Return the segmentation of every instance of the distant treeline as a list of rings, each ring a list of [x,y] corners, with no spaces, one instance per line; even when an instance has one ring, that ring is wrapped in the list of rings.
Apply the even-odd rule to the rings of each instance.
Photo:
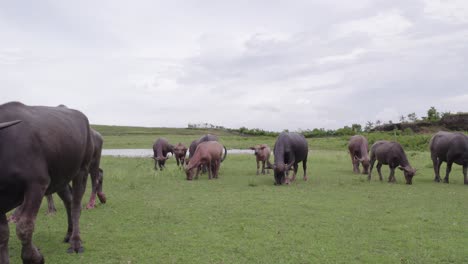
[[[435,107],[431,107],[427,112],[427,117],[418,118],[415,113],[411,113],[406,116],[401,115],[400,119],[401,123],[394,123],[391,121],[384,123],[378,120],[375,123],[368,121],[364,128],[359,124],[355,124],[334,130],[333,129],[316,128],[296,131],[302,134],[307,138],[313,138],[349,136],[365,133],[372,138],[371,134],[378,131],[385,132],[391,132],[387,134],[394,137],[399,136],[411,136],[421,131],[421,127],[428,128],[428,132],[432,132],[430,127],[445,128],[448,130],[467,130],[468,124],[468,113],[461,113],[453,114],[449,112],[439,113]],[[269,131],[257,128],[252,129],[244,127],[236,129],[205,123],[199,124],[189,124],[187,128],[196,129],[219,129],[245,136],[268,136],[275,137],[281,132]],[[428,137],[424,136],[419,139],[411,138],[417,141],[416,144],[428,142]],[[383,135],[378,133],[380,137]]]

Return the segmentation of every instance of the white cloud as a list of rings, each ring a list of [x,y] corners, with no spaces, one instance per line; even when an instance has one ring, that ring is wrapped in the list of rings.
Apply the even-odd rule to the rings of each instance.
[[[318,63],[321,64],[332,63],[349,62],[355,60],[361,56],[362,55],[366,53],[366,49],[361,48],[357,48],[350,52],[350,53],[342,55],[334,55],[321,58],[318,59]]]
[[[424,12],[430,17],[434,19],[439,20],[446,22],[453,23],[468,23],[468,1],[464,0],[424,0],[425,5]]]
[[[380,12],[376,15],[371,17],[355,20],[348,22],[342,24],[338,26],[337,31],[338,36],[346,36],[351,34],[362,33],[368,34],[373,37],[387,37],[401,34],[408,30],[412,26],[412,22],[403,16],[400,11],[396,10],[391,10],[384,12]]]

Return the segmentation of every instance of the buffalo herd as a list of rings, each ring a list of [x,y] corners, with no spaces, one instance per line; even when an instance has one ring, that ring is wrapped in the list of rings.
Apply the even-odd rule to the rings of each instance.
[[[87,117],[81,112],[62,105],[57,107],[35,106],[28,106],[18,102],[10,102],[0,106],[0,263],[9,263],[8,244],[10,234],[6,214],[16,208],[11,220],[16,221],[16,233],[22,245],[21,256],[23,263],[45,263],[44,258],[32,241],[35,222],[43,197],[47,196],[49,203],[49,210],[54,210],[51,194],[56,192],[63,202],[67,213],[68,226],[65,235],[64,241],[70,244],[68,252],[83,253],[79,222],[83,197],[89,173],[92,181],[92,192],[87,208],[94,208],[96,195],[102,204],[107,201],[102,190],[103,174],[100,163],[103,140],[102,136],[90,127]],[[177,165],[185,170],[187,180],[198,179],[199,173],[208,172],[208,179],[218,179],[221,163],[226,159],[227,149],[218,140],[217,136],[208,134],[192,142],[188,148],[181,143],[173,145],[163,138],[157,139],[153,145],[155,169],[163,170],[169,153],[175,157]],[[308,142],[302,134],[291,132],[283,132],[278,136],[273,149],[274,161],[272,165],[269,160],[271,150],[267,144],[259,144],[251,147],[256,157],[257,167],[256,175],[273,170],[275,185],[288,184],[295,179],[298,169],[298,164],[302,162],[304,182],[307,178]],[[368,175],[369,181],[375,161],[380,180],[383,180],[381,172],[382,165],[388,165],[390,169],[389,182],[395,182],[395,169],[399,168],[403,173],[407,184],[411,184],[416,171],[411,165],[400,143],[381,140],[374,143],[369,150],[367,138],[360,136],[353,136],[349,141],[348,148],[354,172],[360,173],[359,165],[362,165],[362,173]],[[444,183],[449,183],[449,176],[453,163],[463,166],[464,184],[468,184],[467,174],[468,160],[468,136],[462,133],[438,132],[431,138],[429,146],[435,175],[434,181],[440,182],[440,168],[443,161],[447,163]],[[288,175],[292,169],[292,178]]]

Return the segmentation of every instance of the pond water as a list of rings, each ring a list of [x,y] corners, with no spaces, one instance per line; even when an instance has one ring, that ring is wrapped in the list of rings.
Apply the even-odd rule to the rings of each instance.
[[[153,155],[153,150],[151,149],[103,149],[102,152],[102,156],[111,156],[130,157],[152,157]],[[253,150],[247,149],[229,149],[227,150],[228,154],[253,154],[254,152]],[[167,155],[171,157],[171,154]]]

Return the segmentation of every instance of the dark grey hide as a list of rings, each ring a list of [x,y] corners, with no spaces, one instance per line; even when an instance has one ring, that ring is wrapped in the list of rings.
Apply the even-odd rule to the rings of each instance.
[[[366,138],[360,135],[356,135],[351,137],[349,141],[348,148],[351,158],[353,166],[353,171],[356,173],[360,173],[359,165],[362,164],[363,169],[362,173],[364,174],[368,174],[369,165],[370,161],[368,153],[368,142]]]
[[[383,179],[381,172],[382,165],[388,165],[390,169],[390,174],[387,182],[396,182],[394,174],[397,167],[404,172],[405,179],[407,184],[412,184],[412,179],[415,174],[416,170],[411,167],[406,155],[402,147],[399,143],[395,142],[386,141],[382,140],[374,143],[371,148],[370,161],[370,168],[368,176],[368,180],[371,181],[371,175],[372,171],[375,161],[377,161],[377,169],[379,176],[380,181],[384,180]]]
[[[169,153],[174,153],[174,149],[173,145],[169,144],[169,142],[164,138],[158,138],[153,145],[153,150],[154,154],[153,158],[155,161],[155,170],[157,170],[157,166],[159,166],[159,169],[162,170],[165,168],[165,163],[168,158],[167,155]]]
[[[275,185],[280,185],[284,183],[289,184],[289,180],[287,176],[287,173],[292,166],[294,168],[292,180],[294,182],[298,168],[298,163],[302,161],[304,174],[303,179],[307,181],[306,169],[307,171],[308,144],[306,140],[303,135],[297,133],[291,132],[282,132],[278,137],[274,147],[274,165],[268,164],[268,167],[274,170]]]
[[[449,183],[449,176],[453,163],[463,166],[464,184],[468,184],[467,174],[468,162],[468,136],[462,133],[456,132],[457,133],[444,132],[442,131],[437,133],[431,138],[430,143],[431,158],[433,162],[433,166],[435,175],[434,181],[440,182],[440,168],[442,163],[445,162],[447,163],[446,170],[446,175],[444,179],[444,183]]]
[[[68,221],[68,228],[65,241],[70,242],[69,252],[83,252],[80,235],[79,222],[81,207],[81,201],[85,190],[89,167],[93,152],[93,144],[88,118],[79,111],[60,107],[29,106],[16,102],[0,105],[0,123],[18,120],[22,122],[0,130],[0,263],[8,263],[8,244],[9,232],[6,217],[7,212],[22,204],[19,219],[16,226],[16,233],[22,244],[21,256],[24,263],[44,263],[44,258],[32,242],[32,236],[36,218],[42,199],[45,195],[57,192],[64,202],[67,211]],[[73,185],[73,191],[67,187],[71,181]]]

